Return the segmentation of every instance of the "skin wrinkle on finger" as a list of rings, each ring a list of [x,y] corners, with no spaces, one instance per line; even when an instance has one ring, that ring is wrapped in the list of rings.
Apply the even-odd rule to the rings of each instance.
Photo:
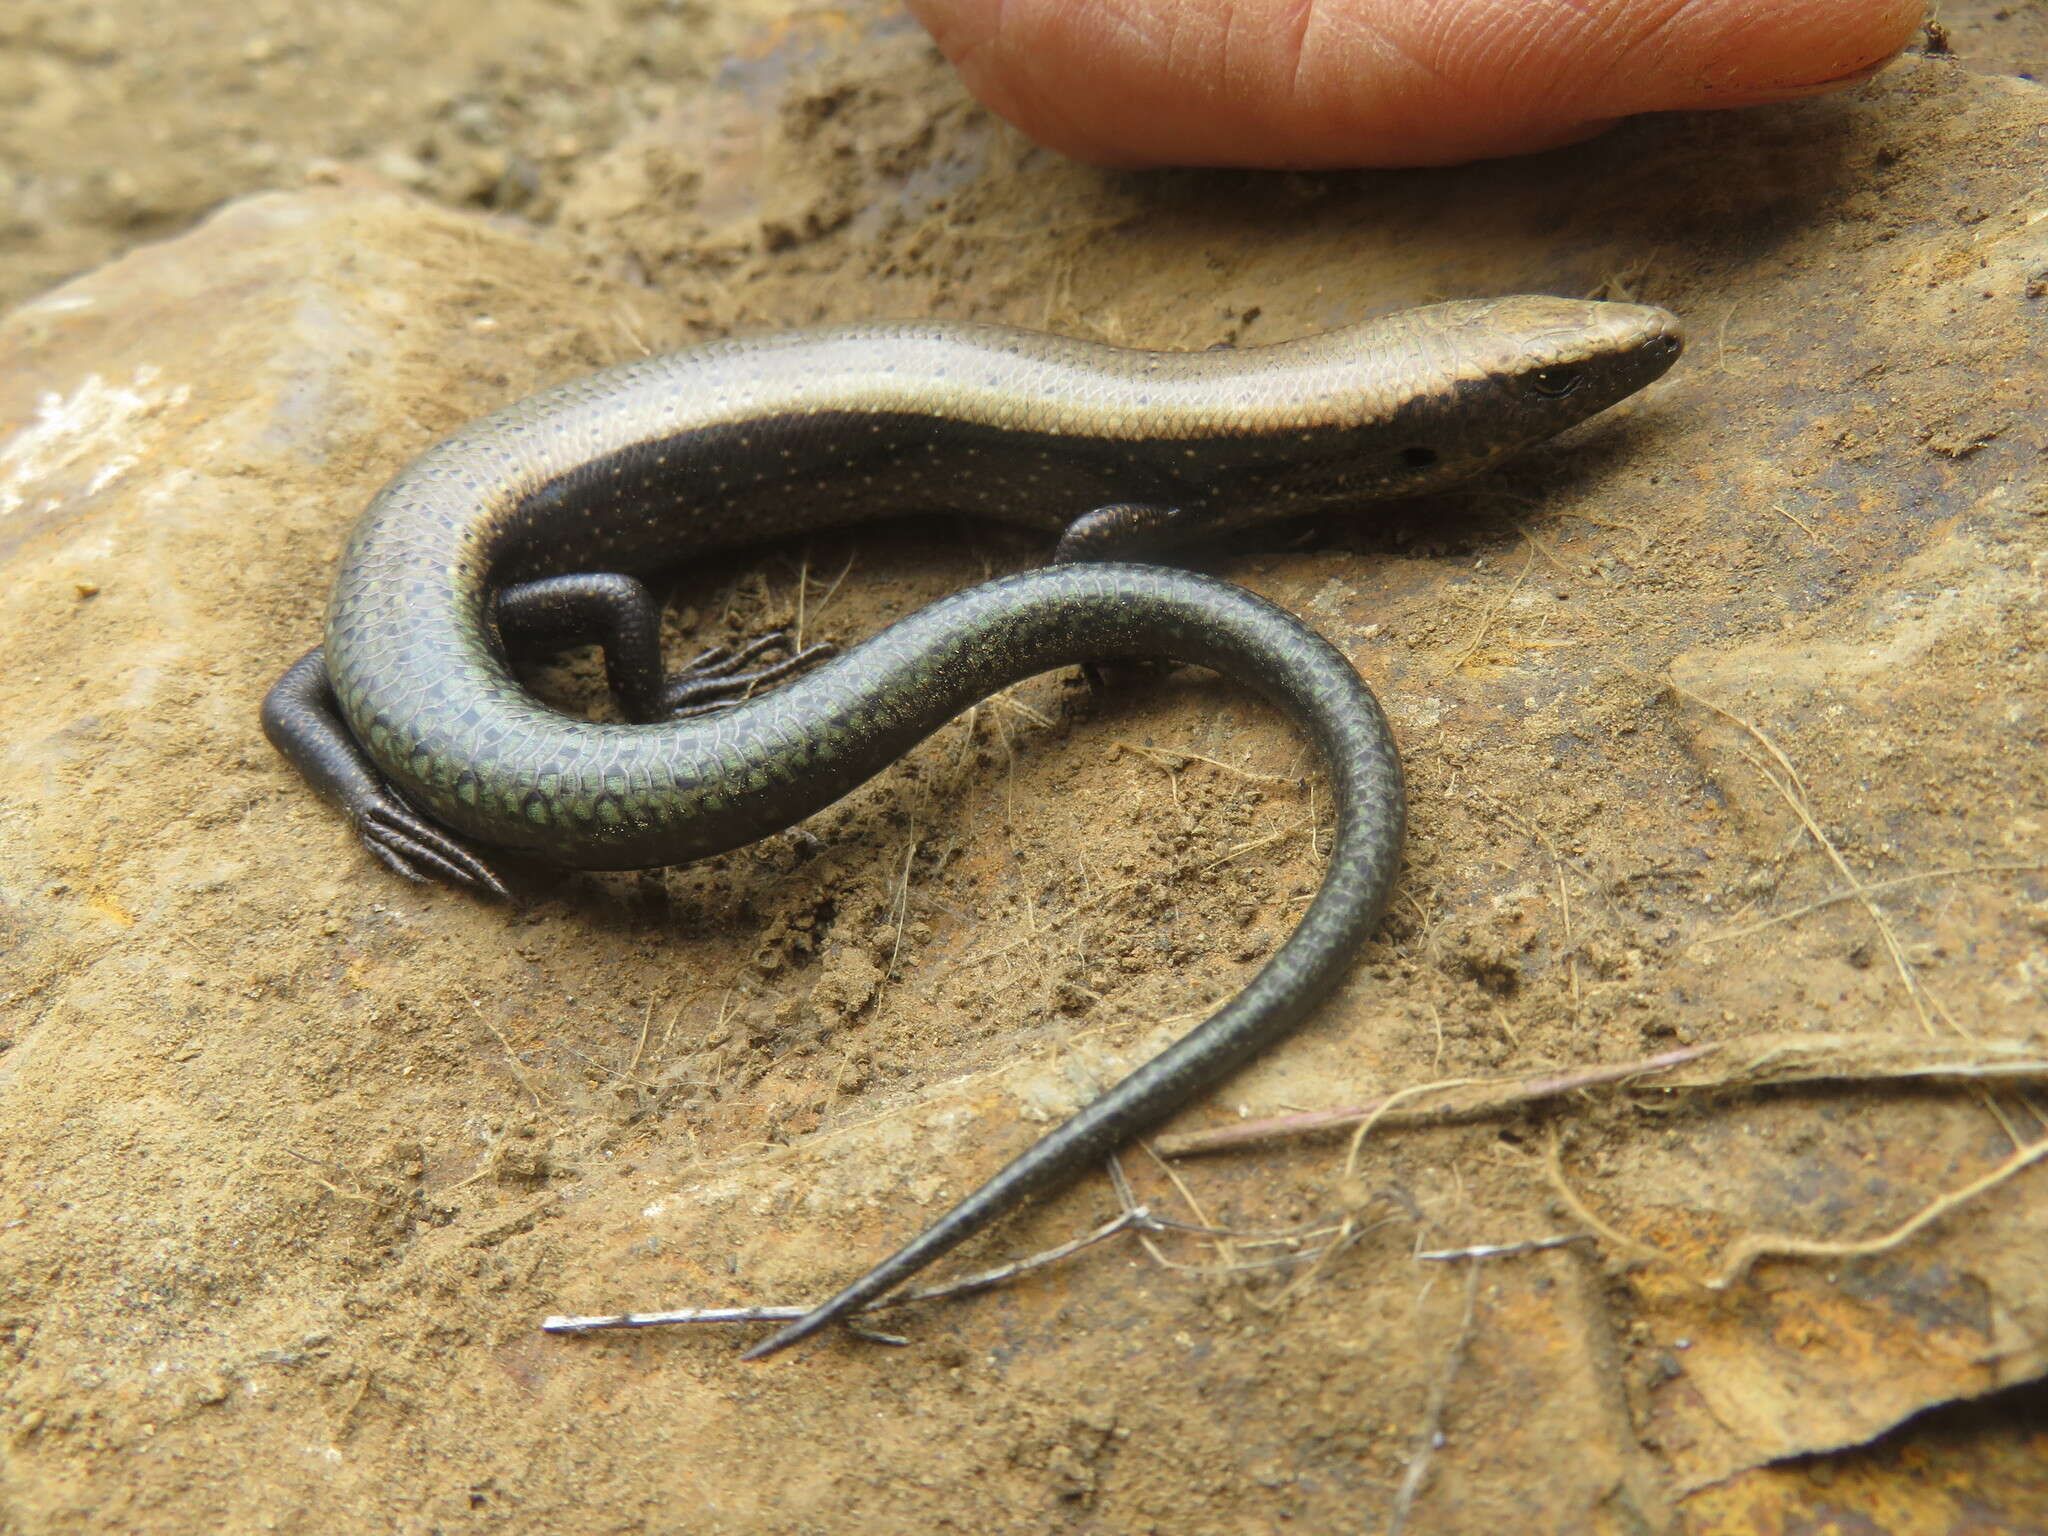
[[[1030,86],[1031,77],[1021,70],[1007,87],[1003,81],[1002,60],[1010,37],[1022,29],[1009,0],[992,0],[985,11],[974,6],[913,5],[912,9],[971,92],[999,115],[1021,125],[1050,119],[1053,103],[1039,100]]]
[[[1233,9],[1224,15],[1219,44],[1218,77],[1226,93],[1234,88],[1237,73],[1235,68],[1236,56],[1232,46],[1234,33],[1241,25],[1241,14]]]
[[[1303,68],[1309,52],[1311,35],[1315,32],[1320,14],[1316,0],[1297,0],[1288,12],[1283,12],[1281,30],[1293,55],[1295,67],[1290,71],[1287,101],[1300,104],[1306,96]]]
[[[1237,72],[1249,93],[1255,93],[1264,74],[1261,59],[1273,56],[1288,62],[1283,88],[1272,91],[1271,111],[1277,116],[1306,122],[1329,118],[1333,106],[1319,95],[1313,64],[1326,46],[1356,46],[1358,28],[1341,3],[1333,7],[1322,0],[1295,0],[1277,9],[1261,32],[1272,40],[1270,49],[1255,49]],[[1378,37],[1364,39],[1370,45],[1378,45]]]
[[[1302,0],[1275,30],[1276,56],[1286,62],[1285,90],[1272,90],[1263,115],[1275,138],[1294,123],[1312,135],[1339,136],[1374,130],[1373,125],[1399,119],[1402,100],[1425,100],[1443,87],[1440,76],[1427,59],[1416,57],[1384,32],[1365,23],[1343,0]],[[1372,61],[1363,68],[1354,63],[1363,53]]]
[[[1610,81],[1640,40],[1624,22],[1633,22],[1639,13],[1636,7],[1619,14],[1610,6],[1554,0],[1546,7],[1552,19],[1541,28],[1524,25],[1502,39],[1501,76],[1507,79],[1526,78],[1539,71],[1548,80],[1548,89],[1525,98],[1524,111],[1540,111],[1549,106],[1587,99],[1607,101],[1612,98],[1599,87]],[[1687,0],[1672,0],[1672,9],[1682,9]]]
[[[1610,103],[1623,110],[1653,110],[1666,105],[1655,88],[1681,79],[1699,94],[1698,104],[1751,104],[1809,94],[1816,89],[1865,76],[1891,59],[1918,25],[1922,9],[1919,0],[1871,0],[1865,27],[1844,26],[1844,7],[1833,0],[1802,0],[1789,4],[1739,4],[1726,0],[1674,0],[1658,13],[1640,0],[1618,12],[1637,34],[1616,56],[1610,75],[1623,86]],[[1758,68],[1779,57],[1808,61],[1788,78],[1758,79]]]
[[[1106,78],[1100,76],[1104,62],[1130,56],[1162,59],[1165,79],[1174,82],[1182,106],[1189,95],[1206,93],[1200,80],[1188,80],[1184,73],[1186,55],[1180,50],[1183,8],[1177,5],[1159,6],[1143,0],[1120,0],[1108,5],[1099,0],[1071,0],[1062,7],[1056,0],[1052,10],[1076,18],[1075,35],[1082,40],[1079,79],[1098,82],[1105,93],[1114,86],[1116,67],[1113,62]],[[1074,117],[1070,106],[1077,100],[1085,102],[1085,93],[1071,90],[1075,78],[1056,68],[1043,71],[1043,98],[1057,119],[1070,122],[1075,136],[1085,139],[1088,131]],[[1022,58],[1019,77],[1040,81],[1041,70],[1035,46],[1040,27],[1029,27],[1017,46],[1004,48],[1002,58]],[[1085,155],[1108,164],[1118,162],[1116,143],[1106,141]]]
[[[1769,8],[1736,13],[1722,30],[1719,48],[1702,63],[1701,88],[1747,104],[1794,98],[1819,89],[1862,79],[1884,66],[1898,49],[1885,47],[1868,35],[1872,28],[1844,37],[1829,5],[1809,2],[1794,8],[1805,21],[1804,31],[1812,40],[1812,63],[1774,79],[1742,78],[1743,65],[1754,65],[1757,56],[1782,56],[1788,51],[1771,45],[1772,34],[1783,23]],[[1886,13],[1889,22],[1904,29],[1900,45],[1919,27],[1923,9],[1918,0],[1893,0]],[[1807,57],[1794,49],[1792,57]]]
[[[1422,32],[1413,34],[1360,24],[1347,29],[1334,25],[1322,29],[1322,55],[1305,57],[1299,64],[1320,95],[1316,114],[1330,136],[1393,147],[1406,143],[1421,143],[1443,132],[1444,100],[1466,99],[1474,137],[1487,138],[1511,123],[1499,113],[1498,93],[1488,95],[1472,91],[1454,71],[1457,59]],[[1467,151],[1462,144],[1447,154],[1430,156],[1432,161],[1472,159],[1486,151]],[[1349,67],[1364,44],[1375,62],[1370,71]],[[1398,163],[1398,155],[1374,152],[1371,163]],[[1347,7],[1324,0],[1322,14],[1343,13]],[[1375,82],[1373,89],[1361,89],[1359,76]],[[1567,137],[1578,137],[1578,124],[1567,127]]]
[[[1655,76],[1662,73],[1676,38],[1682,35],[1685,24],[1698,9],[1701,0],[1670,0],[1663,10],[1652,13],[1646,4],[1639,13],[1644,24],[1614,55],[1598,78],[1602,85],[1644,75]]]
[[[1315,167],[1443,164],[1546,148],[1588,136],[1620,117],[1642,111],[1745,105],[1794,98],[1869,75],[1909,41],[1921,16],[1918,0],[1344,0],[915,0],[913,5],[978,96],[1049,146],[1094,161],[1131,166],[1165,163]]]
[[[1211,13],[1201,9],[1170,6],[1165,11],[1168,40],[1166,54],[1168,75],[1186,82],[1203,97],[1220,94],[1216,87],[1224,83],[1219,66],[1219,50],[1211,45],[1212,32],[1226,31],[1234,9],[1226,8],[1219,13]]]
[[[1542,0],[1535,4],[1498,0],[1477,7],[1469,0],[1440,0],[1419,13],[1432,50],[1455,62],[1443,75],[1478,101],[1489,99],[1502,128],[1537,127],[1536,118],[1555,122],[1560,111],[1572,113],[1567,122],[1579,121],[1586,105],[1596,105],[1605,118],[1661,105],[1664,49],[1661,42],[1675,23],[1698,8],[1698,0],[1627,0]],[[1507,83],[1489,98],[1480,97],[1490,82]]]

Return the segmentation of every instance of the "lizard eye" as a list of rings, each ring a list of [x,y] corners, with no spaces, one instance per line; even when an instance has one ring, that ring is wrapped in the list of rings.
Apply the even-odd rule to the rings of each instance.
[[[1560,398],[1570,395],[1580,387],[1586,378],[1585,370],[1574,367],[1554,367],[1537,370],[1527,376],[1531,387],[1535,393],[1548,398]]]

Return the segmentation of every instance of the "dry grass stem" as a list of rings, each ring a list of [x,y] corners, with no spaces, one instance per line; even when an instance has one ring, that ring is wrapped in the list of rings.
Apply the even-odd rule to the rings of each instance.
[[[1159,1137],[1154,1144],[1163,1157],[1200,1155],[1273,1139],[1288,1139],[1359,1125],[1361,1136],[1379,1122],[1413,1125],[1501,1116],[1565,1094],[1655,1076],[1658,1091],[1722,1092],[1801,1082],[1876,1082],[1923,1079],[1965,1082],[2048,1080],[2048,1048],[2034,1041],[1785,1033],[1719,1043],[1693,1045],[1619,1063],[1583,1065],[1545,1073],[1497,1079],[1456,1078],[1412,1086],[1351,1106],[1239,1121],[1211,1129]]]
[[[1543,1163],[1546,1176],[1563,1204],[1587,1229],[1618,1251],[1640,1262],[1670,1265],[1672,1261],[1661,1250],[1632,1238],[1602,1218],[1586,1204],[1570,1181],[1564,1169],[1559,1139],[1554,1129],[1545,1139]]]
[[[1846,902],[1860,900],[1883,891],[1929,881],[2005,873],[2034,873],[2048,870],[2048,862],[1995,862],[1980,864],[1952,866],[1894,877],[1834,893],[1741,926],[1695,937],[1688,942],[1695,946],[1719,943],[1749,936],[1773,927],[1793,922],[1816,911]]]
[[[532,1099],[536,1108],[545,1109],[546,1105],[543,1096],[520,1061],[508,1038],[489,1017],[476,1000],[458,991],[457,995],[467,1004],[502,1047],[513,1074]]]
[[[1720,1270],[1704,1279],[1668,1253],[1630,1237],[1591,1210],[1571,1184],[1563,1168],[1557,1137],[1554,1133],[1547,1140],[1544,1163],[1547,1177],[1561,1200],[1577,1219],[1611,1246],[1637,1261],[1657,1265],[1711,1291],[1725,1291],[1744,1281],[1755,1264],[1765,1258],[1804,1259],[1848,1259],[1874,1256],[1894,1249],[1969,1202],[2003,1184],[2028,1167],[2048,1157],[2048,1136],[2024,1145],[1984,1175],[1934,1199],[1913,1216],[1887,1232],[1865,1240],[1823,1240],[1778,1233],[1749,1233],[1728,1244]]]
[[[635,1077],[649,1037],[654,1004],[651,996],[647,1001],[643,1014],[643,1023],[634,1052],[625,1073],[628,1078]]]
[[[1750,1234],[1729,1246],[1720,1273],[1705,1282],[1710,1289],[1725,1290],[1743,1281],[1754,1264],[1763,1258],[1853,1258],[1877,1255],[1901,1245],[1930,1225],[2048,1156],[2048,1137],[2022,1146],[1988,1173],[1933,1200],[1912,1217],[1885,1234],[1865,1240],[1825,1241],[1778,1234]]]
[[[1748,752],[1742,754],[1780,796],[1833,865],[1852,896],[1862,904],[1877,931],[1922,1028],[1932,1032],[1934,1027],[1921,986],[1913,975],[1892,926],[1867,887],[1817,821],[1810,808],[1810,793],[1791,761],[1757,725],[1718,704],[1687,690],[1668,676],[1659,680],[1676,696],[1690,701],[1730,722],[1757,743],[1784,772],[1784,780]],[[1943,1019],[1960,1033],[1966,1033],[1941,1009]]]
[[[914,836],[907,847],[900,876],[894,916],[894,933],[890,958],[883,977],[884,984],[896,977],[906,920],[912,863],[921,840]]]
[[[1190,751],[1145,746],[1119,739],[1112,739],[1110,745],[1135,755],[1171,774],[1176,774],[1190,762],[1199,762],[1255,784],[1290,784],[1296,781],[1283,774],[1258,772]]]
[[[1497,622],[1526,584],[1535,564],[1536,552],[1532,543],[1526,554],[1522,568],[1507,592],[1495,602],[1482,617],[1474,632],[1465,645],[1450,661],[1450,668],[1454,671],[1463,667],[1484,641],[1492,626]]]

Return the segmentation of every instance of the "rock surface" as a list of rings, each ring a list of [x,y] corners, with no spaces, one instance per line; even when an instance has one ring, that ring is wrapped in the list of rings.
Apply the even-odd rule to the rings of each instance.
[[[0,1307],[12,1336],[4,1516],[14,1529],[730,1529],[1324,1529],[1381,1522],[1427,1431],[1443,1434],[1411,1530],[1712,1528],[1719,1481],[1771,1460],[1861,1442],[1922,1407],[2040,1373],[2048,1334],[2037,1168],[1871,1258],[1768,1259],[1726,1293],[1701,1287],[1745,1235],[1880,1237],[2044,1133],[2024,1095],[1880,1085],[1711,1096],[1582,1095],[1539,1117],[1371,1135],[1352,1170],[1341,1139],[1129,1173],[1155,1207],[1256,1233],[1356,1217],[1358,1240],[1314,1265],[1204,1275],[1115,1248],[901,1321],[906,1353],[843,1342],[743,1369],[723,1334],[545,1338],[542,1314],[799,1298],[826,1290],[1235,986],[1284,930],[1319,869],[1302,747],[1256,705],[1196,675],[1027,684],[795,835],[662,877],[523,877],[517,911],[394,884],[290,778],[254,727],[261,690],[306,645],[349,517],[408,453],[478,411],[586,367],[735,327],[934,311],[1161,345],[1255,342],[1450,292],[1631,292],[1689,317],[1691,357],[1643,399],[1480,488],[1230,552],[1217,566],[1312,618],[1381,688],[1408,750],[1417,820],[1400,910],[1333,1005],[1184,1124],[1341,1103],[1433,1079],[1531,1072],[1767,1033],[2042,1041],[2048,1006],[2042,325],[2048,277],[2040,92],[1909,63],[1849,99],[1731,117],[1662,119],[1529,163],[1419,176],[1115,177],[1053,162],[964,111],[920,42],[887,28],[854,47],[823,29],[761,56],[563,193],[570,243],[368,186],[254,200],[19,308],[0,325],[0,1121]],[[728,561],[684,581],[678,646],[789,616],[843,639],[1037,551],[945,522]],[[1037,1208],[968,1256],[983,1261],[1067,1239],[1112,1206],[1099,1180]],[[1412,1252],[1585,1230],[1601,1243],[1486,1262],[1471,1291]],[[1244,1242],[1166,1250],[1212,1271],[1271,1256]],[[571,705],[593,696],[587,656],[535,680]]]

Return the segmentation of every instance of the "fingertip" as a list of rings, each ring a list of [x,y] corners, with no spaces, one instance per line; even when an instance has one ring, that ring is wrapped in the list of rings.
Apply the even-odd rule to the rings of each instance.
[[[1920,0],[1793,0],[1765,7],[1744,0],[1585,0],[1573,5],[1532,5],[1513,0],[1064,0],[911,0],[914,9],[977,97],[1044,145],[1104,165],[1203,164],[1301,167],[1430,165],[1542,150],[1587,137],[1619,118],[1644,111],[1752,105],[1834,90],[1870,77],[1912,40],[1921,20]]]

